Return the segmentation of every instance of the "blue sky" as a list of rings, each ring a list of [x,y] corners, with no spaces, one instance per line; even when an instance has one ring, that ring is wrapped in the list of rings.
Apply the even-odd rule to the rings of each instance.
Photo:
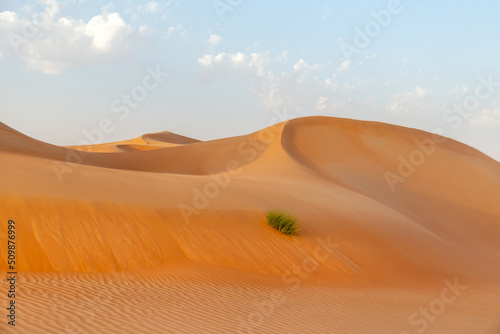
[[[38,139],[57,144],[76,144],[86,139],[85,132],[98,128],[103,119],[109,119],[113,126],[99,140],[107,142],[135,137],[145,133],[167,130],[201,139],[212,139],[248,133],[270,125],[276,111],[294,116],[322,115],[380,121],[417,128],[432,132],[439,128],[444,135],[468,143],[500,161],[500,26],[498,1],[428,1],[424,0],[280,2],[253,0],[192,1],[124,1],[120,2],[69,0],[19,1],[5,0],[0,3],[0,121]],[[162,73],[156,82],[150,71]],[[122,97],[129,96],[129,105]]]

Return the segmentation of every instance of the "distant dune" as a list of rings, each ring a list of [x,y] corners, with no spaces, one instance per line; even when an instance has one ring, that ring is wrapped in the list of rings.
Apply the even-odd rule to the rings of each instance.
[[[86,146],[68,146],[67,148],[81,151],[92,152],[111,152],[152,150],[162,148],[171,147],[179,145],[189,144],[199,142],[198,140],[179,135],[166,131],[164,132],[147,134],[137,138],[130,140]]]
[[[209,141],[200,141],[168,132],[149,134],[130,140],[87,146],[60,147],[35,140],[0,123],[0,188],[1,244],[6,245],[7,220],[14,219],[18,227],[19,315],[19,327],[27,333],[60,333],[70,329],[77,333],[419,333],[500,333],[500,164],[477,150],[459,142],[422,131],[382,123],[323,117],[306,117],[280,123],[248,135]],[[298,215],[303,230],[295,237],[285,237],[265,225],[265,212],[272,208],[284,208]],[[441,291],[454,282],[460,288],[452,303]],[[7,272],[7,247],[0,247],[0,271]],[[278,290],[280,296],[270,309],[269,298]],[[430,306],[432,321],[418,312]],[[0,331],[15,333],[2,321]],[[258,306],[267,300],[267,311]]]

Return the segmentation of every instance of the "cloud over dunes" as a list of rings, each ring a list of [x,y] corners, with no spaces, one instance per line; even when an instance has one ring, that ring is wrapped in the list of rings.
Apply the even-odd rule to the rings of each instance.
[[[399,113],[403,113],[418,112],[423,110],[426,105],[422,103],[422,99],[428,95],[428,89],[424,89],[418,86],[413,89],[405,92],[392,95],[389,99],[389,104],[387,108],[388,112]]]
[[[0,12],[0,32],[4,37],[0,43],[0,52],[16,54],[25,61],[28,69],[40,71],[47,74],[59,74],[68,66],[92,63],[105,63],[116,57],[123,58],[122,54],[126,54],[131,50],[134,29],[116,12],[109,13],[104,10],[99,15],[95,15],[86,22],[81,19],[77,19],[67,16],[60,16],[60,7],[58,2],[51,0],[45,0],[45,8],[35,8],[30,18],[22,18],[16,13],[9,11]]]
[[[272,70],[270,65],[281,62],[286,53],[285,51],[280,55],[272,57],[269,52],[248,54],[243,52],[230,53],[222,52],[215,55],[205,54],[197,60],[200,66],[200,81],[210,84],[215,78],[224,79],[232,78],[241,79],[253,79],[253,91],[264,105],[269,108],[276,108],[293,107],[298,111],[308,105],[314,105],[313,101],[319,96],[317,91],[322,91],[328,87],[315,73],[322,68],[320,64],[309,65],[303,58],[296,62],[288,72],[277,72]]]

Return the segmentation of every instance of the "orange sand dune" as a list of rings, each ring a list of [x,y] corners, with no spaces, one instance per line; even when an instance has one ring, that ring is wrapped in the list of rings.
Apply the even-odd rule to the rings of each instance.
[[[194,143],[183,145],[176,145],[166,144],[169,149],[155,150],[140,150],[120,149],[121,145],[140,145],[141,137],[128,141],[109,144],[101,144],[94,146],[75,147],[79,150],[68,147],[60,147],[38,141],[2,125],[0,129],[0,136],[6,139],[0,146],[0,152],[5,152],[40,158],[47,160],[53,160],[52,167],[60,172],[69,168],[73,169],[73,164],[134,171],[164,173],[189,174],[206,174],[224,171],[228,168],[228,163],[234,160],[240,165],[253,161],[258,154],[252,154],[253,159],[247,159],[249,150],[254,149],[250,146],[256,141],[255,134],[206,142],[190,141]],[[146,135],[145,137],[161,138],[161,135]],[[118,155],[114,153],[127,151]],[[60,165],[56,161],[65,163]],[[182,140],[186,142],[190,140],[186,139]]]
[[[17,221],[19,240],[17,251],[20,291],[19,303],[25,309],[17,321],[28,332],[58,332],[70,329],[83,333],[159,332],[192,333],[419,333],[497,333],[500,329],[500,253],[500,164],[477,150],[456,141],[417,130],[380,123],[323,117],[307,117],[281,123],[248,135],[203,142],[169,133],[149,134],[127,141],[84,147],[60,147],[37,141],[0,124],[0,223],[5,232],[9,218]],[[271,208],[284,208],[298,214],[302,228],[298,236],[286,238],[265,225],[265,212]],[[444,306],[426,319],[419,310],[430,305]],[[0,270],[7,272],[7,248],[0,247]],[[441,292],[454,284],[458,294],[452,298]],[[138,303],[147,320],[134,313]],[[0,330],[13,332],[4,323],[0,323]],[[91,294],[102,294],[98,299],[88,301]],[[8,235],[0,233],[3,245]]]
[[[92,145],[67,146],[67,148],[81,151],[92,152],[102,152],[102,153],[138,151],[156,149],[200,142],[198,140],[175,134],[170,132],[164,131],[164,132],[148,134],[130,140],[108,143]]]

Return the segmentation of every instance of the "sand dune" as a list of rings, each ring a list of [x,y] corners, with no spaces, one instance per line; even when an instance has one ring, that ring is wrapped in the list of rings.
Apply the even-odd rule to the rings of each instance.
[[[380,123],[323,117],[308,117],[281,123],[248,135],[203,142],[166,132],[146,135],[130,140],[90,146],[60,147],[41,142],[0,124],[0,211],[4,232],[8,219],[15,219],[19,227],[18,266],[21,289],[19,304],[26,310],[18,322],[28,332],[57,333],[74,326],[74,332],[106,333],[133,332],[280,333],[416,333],[423,325],[409,321],[411,315],[437,298],[448,282],[458,281],[467,288],[433,320],[426,320],[428,333],[497,333],[500,328],[500,315],[494,313],[500,305],[500,205],[500,163],[462,143],[422,131]],[[265,224],[265,211],[277,207],[291,210],[299,216],[302,229],[297,237],[284,237]],[[277,291],[283,294],[268,316],[255,305],[267,300]],[[6,247],[0,247],[0,270],[7,272]],[[148,321],[142,322],[133,309],[140,303]],[[104,293],[107,297],[89,301],[91,291]],[[92,312],[80,315],[82,300]],[[261,312],[262,319],[249,320],[254,312]],[[1,322],[0,330],[12,330]]]
[[[165,132],[147,134],[134,139],[116,142],[92,145],[86,145],[66,146],[68,148],[80,151],[91,152],[99,152],[104,153],[137,151],[157,149],[195,143],[200,141],[198,140],[175,134],[170,132],[164,131]]]

